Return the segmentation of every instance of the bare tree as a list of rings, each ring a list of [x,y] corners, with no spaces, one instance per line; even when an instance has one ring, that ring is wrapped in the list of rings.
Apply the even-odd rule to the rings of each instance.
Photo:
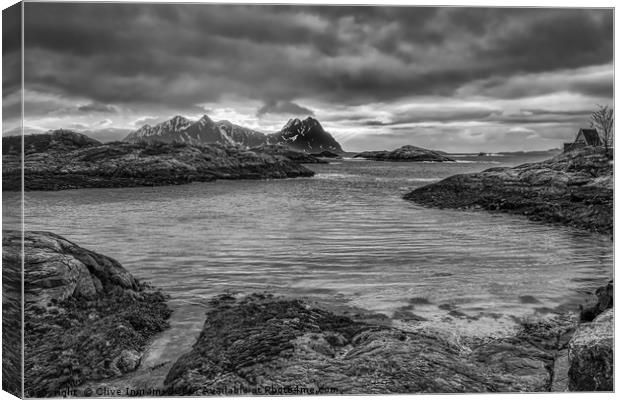
[[[592,113],[590,118],[591,122],[591,126],[595,128],[600,132],[602,141],[605,148],[606,154],[613,143],[613,132],[614,114],[614,110],[608,106],[604,106],[598,105],[598,110]]]

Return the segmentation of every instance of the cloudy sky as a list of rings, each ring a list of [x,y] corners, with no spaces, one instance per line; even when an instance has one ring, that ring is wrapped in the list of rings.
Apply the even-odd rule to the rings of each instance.
[[[548,149],[572,139],[579,127],[588,125],[588,116],[597,104],[613,104],[613,15],[611,10],[375,7],[143,4],[57,4],[25,3],[25,127],[30,130],[68,128],[86,132],[102,140],[116,139],[144,124],[158,123],[177,114],[196,119],[205,113],[215,120],[224,119],[266,132],[276,131],[291,117],[315,116],[346,150],[387,149],[409,144],[455,152]],[[5,72],[3,97],[4,135],[18,125],[19,87]],[[18,46],[4,46],[5,65],[19,58]]]

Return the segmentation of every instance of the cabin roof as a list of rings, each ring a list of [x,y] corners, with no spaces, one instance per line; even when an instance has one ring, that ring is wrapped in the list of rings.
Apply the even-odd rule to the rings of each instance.
[[[578,138],[582,133],[585,140],[588,145],[595,146],[600,145],[601,141],[598,133],[596,129],[592,128],[588,129],[589,128],[581,128],[578,133],[577,138]]]

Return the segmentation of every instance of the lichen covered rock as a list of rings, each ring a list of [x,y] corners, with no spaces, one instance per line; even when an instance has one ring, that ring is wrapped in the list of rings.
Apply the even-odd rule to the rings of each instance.
[[[41,397],[58,396],[60,390],[87,382],[121,375],[137,368],[141,356],[153,335],[167,327],[167,320],[171,312],[166,303],[166,296],[138,281],[115,260],[80,247],[60,236],[47,232],[24,232],[24,268],[25,394],[29,397]],[[21,232],[4,230],[3,235],[3,268],[21,271]]]
[[[356,321],[296,299],[277,298],[270,295],[256,294],[238,299],[228,295],[217,297],[211,303],[203,330],[190,352],[181,356],[172,367],[164,382],[168,394],[186,395],[217,394],[226,389],[243,387],[259,394],[269,394],[273,391],[300,388],[310,392],[359,394],[384,393],[426,393],[541,391],[549,390],[558,332],[545,328],[523,330],[514,337],[495,339],[469,346],[451,336],[428,330],[405,331],[388,326]]]
[[[607,309],[591,322],[581,324],[569,342],[569,389],[573,391],[613,391],[613,372],[614,322],[613,309]]]

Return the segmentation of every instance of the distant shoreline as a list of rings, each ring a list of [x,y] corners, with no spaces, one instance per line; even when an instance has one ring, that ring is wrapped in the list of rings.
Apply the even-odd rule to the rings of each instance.
[[[586,148],[585,149],[559,155],[551,159],[510,168],[493,168],[477,173],[455,175],[435,183],[413,190],[403,198],[428,207],[462,209],[480,209],[524,215],[532,220],[558,223],[609,235],[613,235],[613,165],[602,149]]]

